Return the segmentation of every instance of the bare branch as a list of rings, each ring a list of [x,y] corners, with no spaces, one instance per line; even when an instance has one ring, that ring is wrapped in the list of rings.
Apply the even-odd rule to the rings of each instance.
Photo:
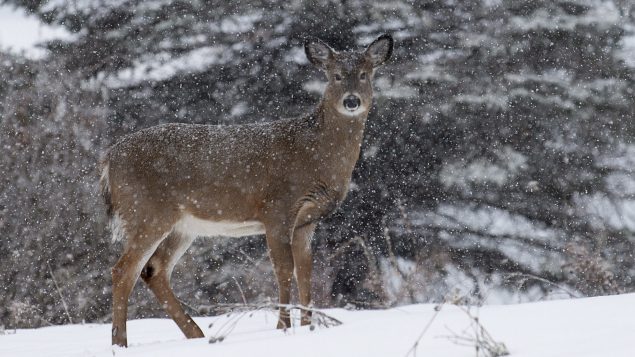
[[[65,311],[65,313],[70,324],[73,324],[73,322],[69,312],[68,307],[60,288],[54,275],[51,267],[49,262],[47,260],[47,265],[53,282],[56,289],[61,299],[62,304]]]
[[[243,304],[247,304],[247,300],[243,290],[238,281],[235,277],[232,276],[232,278],[238,288],[239,292],[240,292],[243,303]]]
[[[438,315],[442,308],[445,302],[443,302],[434,307],[434,312],[435,311],[433,315],[427,323],[422,331],[417,338],[413,345],[408,351],[405,356],[411,356],[416,357],[416,353],[418,346],[419,343],[426,333]]]
[[[506,280],[510,280],[517,277],[523,278],[520,282],[519,287],[521,287],[527,280],[531,279],[539,281],[548,284],[557,288],[563,291],[568,294],[572,297],[577,298],[581,298],[582,296],[580,294],[576,293],[561,285],[553,282],[541,277],[532,274],[524,273],[510,273],[506,278]]]
[[[252,315],[257,311],[268,311],[275,313],[281,309],[285,309],[289,310],[294,309],[312,313],[312,321],[311,330],[318,326],[327,328],[342,325],[341,321],[317,309],[301,305],[293,304],[264,303],[256,304],[246,304],[227,304],[203,305],[198,308],[198,312],[203,315],[207,315],[211,312],[220,312],[227,315],[228,319],[219,327],[217,332],[209,340],[210,343],[221,342],[234,330],[238,323],[243,317]],[[213,323],[208,327],[212,328]]]
[[[471,334],[464,332],[460,335],[450,330],[452,334],[451,336],[447,336],[448,339],[456,344],[464,346],[474,346],[476,353],[476,357],[482,356],[485,357],[499,357],[509,355],[509,352],[504,343],[495,341],[491,335],[481,323],[479,317],[472,314],[469,306],[454,305],[466,314],[470,320],[470,326],[472,330]]]

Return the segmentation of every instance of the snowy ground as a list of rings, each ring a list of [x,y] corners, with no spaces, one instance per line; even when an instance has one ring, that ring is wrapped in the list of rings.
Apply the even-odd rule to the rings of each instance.
[[[110,347],[110,325],[95,324],[59,326],[28,330],[6,331],[0,337],[0,356],[243,356],[383,356],[407,356],[414,342],[435,314],[434,305],[413,305],[387,310],[364,311],[328,310],[324,311],[343,321],[343,326],[328,328],[318,328],[311,332],[307,327],[289,329],[286,333],[274,329],[275,317],[272,313],[262,312],[242,318],[234,330],[223,342],[210,344],[207,339],[185,341],[173,321],[165,319],[143,319],[129,322],[129,337],[130,347],[126,349]],[[472,312],[477,313],[482,323],[494,339],[505,344],[512,356],[522,357],[575,356],[633,356],[635,349],[635,294],[571,300],[563,300],[514,305],[485,306]],[[475,356],[474,347],[458,345],[448,337],[454,334],[471,336],[469,316],[454,305],[444,305],[421,340],[416,352],[416,356]],[[228,320],[228,316],[196,318],[208,337],[213,335],[221,325]],[[215,326],[209,330],[208,325],[213,322]]]

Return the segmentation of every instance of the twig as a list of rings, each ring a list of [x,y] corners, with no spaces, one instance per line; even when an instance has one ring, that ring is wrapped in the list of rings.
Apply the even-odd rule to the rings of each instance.
[[[389,261],[393,268],[400,276],[405,286],[404,290],[406,290],[410,300],[412,302],[415,300],[414,293],[411,287],[408,276],[401,269],[398,264],[396,256],[394,253],[389,230],[385,223],[386,223],[386,218],[382,218],[383,233],[383,237],[386,243]]]
[[[216,334],[209,339],[210,343],[221,342],[234,330],[240,320],[247,315],[251,316],[256,311],[278,311],[281,309],[288,309],[286,310],[297,309],[306,312],[311,312],[314,324],[311,329],[316,325],[328,328],[341,325],[341,321],[317,309],[301,305],[289,304],[265,303],[259,304],[216,304],[212,306],[202,306],[198,308],[199,313],[205,315],[212,311],[223,311],[230,318],[220,326]],[[214,325],[211,323],[210,328]]]
[[[413,357],[416,357],[416,353],[418,346],[419,343],[434,321],[440,312],[443,306],[444,302],[443,302],[434,307],[435,312],[417,338],[413,345],[408,351],[405,356],[409,356],[411,353]]]
[[[382,287],[381,274],[379,271],[379,265],[373,254],[365,243],[361,236],[357,235],[342,245],[333,253],[327,257],[326,261],[333,261],[347,249],[355,246],[356,245],[360,247],[368,264],[369,272],[366,279],[371,283],[372,288],[378,295],[382,296],[381,301],[386,301],[384,289]]]
[[[185,300],[178,299],[178,300],[182,306],[183,306],[187,309],[188,309],[193,313],[199,313],[199,309],[195,307],[184,301]]]
[[[403,225],[407,234],[412,234],[413,230],[412,226],[412,222],[407,212],[404,204],[402,203],[401,198],[397,198],[397,206],[400,213],[403,221]]]
[[[242,300],[244,304],[247,304],[247,300],[243,290],[242,289],[237,279],[233,276],[232,277],[232,278],[238,288],[239,291],[241,295]]]
[[[526,273],[512,273],[507,276],[507,279],[510,280],[516,277],[521,277],[522,279],[519,285],[519,289],[527,280],[532,279],[537,280],[541,282],[546,283],[553,286],[558,288],[568,294],[572,297],[579,298],[583,297],[578,294],[559,284],[553,282],[547,279],[534,275]]]
[[[372,285],[373,290],[379,294],[377,295],[382,295],[381,301],[386,301],[385,292],[382,286],[381,272],[379,270],[379,265],[375,256],[368,247],[364,241],[361,236],[355,236],[354,241],[356,243],[361,247],[364,255],[368,263],[369,271],[368,277]]]
[[[69,312],[67,304],[63,296],[53,272],[49,262],[47,260],[47,263],[48,269],[57,291],[61,299],[62,304],[69,322],[71,324],[73,324],[73,322]]]
[[[17,332],[17,328],[14,328],[12,331],[5,329],[4,325],[0,325],[0,335],[5,335],[16,334]]]
[[[480,356],[482,351],[484,357],[499,357],[509,355],[509,352],[504,343],[495,341],[491,335],[480,322],[479,318],[471,313],[469,309],[458,305],[454,305],[467,314],[471,321],[470,326],[473,331],[473,335],[471,336],[465,333],[462,335],[457,334],[450,330],[453,335],[448,337],[448,339],[456,344],[464,346],[474,346],[476,351],[476,357]]]
[[[56,326],[52,322],[42,317],[44,314],[42,310],[39,307],[25,303],[14,302],[9,306],[9,310],[14,316],[15,323],[17,324],[18,320],[16,317],[21,313],[22,309],[28,309],[31,314],[33,310],[39,313],[36,315],[37,319],[48,326]]]

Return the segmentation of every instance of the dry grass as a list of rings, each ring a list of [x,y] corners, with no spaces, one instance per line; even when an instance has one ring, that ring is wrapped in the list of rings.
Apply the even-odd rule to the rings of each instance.
[[[240,320],[246,317],[251,317],[255,312],[262,311],[270,312],[277,320],[277,315],[280,309],[293,310],[298,310],[302,312],[310,312],[312,315],[312,322],[310,327],[311,331],[317,327],[327,328],[342,325],[341,321],[317,309],[300,305],[290,304],[264,303],[256,304],[242,303],[244,304],[216,304],[212,306],[201,306],[196,310],[202,315],[215,315],[219,313],[225,314],[227,319],[219,323],[211,323],[209,329],[215,328],[213,335],[209,340],[210,343],[221,342],[232,333]],[[295,317],[291,314],[292,319]]]

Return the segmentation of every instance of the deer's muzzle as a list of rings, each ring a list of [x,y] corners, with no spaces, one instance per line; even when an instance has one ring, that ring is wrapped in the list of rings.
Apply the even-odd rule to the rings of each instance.
[[[354,111],[358,109],[361,103],[361,101],[359,97],[351,94],[351,95],[346,96],[343,101],[343,105],[346,109],[350,111]]]

